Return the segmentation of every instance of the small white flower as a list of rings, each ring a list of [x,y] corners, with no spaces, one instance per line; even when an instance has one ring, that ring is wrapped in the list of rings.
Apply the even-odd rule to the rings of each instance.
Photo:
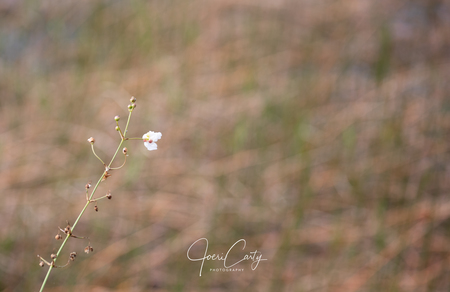
[[[144,145],[149,151],[158,149],[157,148],[157,144],[154,142],[157,142],[160,138],[161,140],[162,135],[160,132],[156,132],[150,131],[143,135]]]

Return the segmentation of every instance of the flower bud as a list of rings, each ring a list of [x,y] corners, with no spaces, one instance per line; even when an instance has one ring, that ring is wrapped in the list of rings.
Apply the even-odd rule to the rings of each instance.
[[[87,141],[92,144],[95,143],[95,139],[92,137],[90,137]]]
[[[127,149],[125,146],[123,149],[123,154],[126,155],[127,153]]]
[[[134,96],[132,97],[131,97],[130,101],[131,103],[135,103],[136,102],[136,98]]]
[[[57,255],[56,257],[56,254],[51,254],[51,258],[54,259],[56,259]]]
[[[115,129],[117,131],[121,130],[120,129],[119,126],[116,126]]]
[[[119,121],[120,120],[120,116],[116,115],[114,119],[116,120],[114,121]]]
[[[57,234],[55,237],[56,240],[59,240],[63,237],[59,234]]]
[[[132,110],[133,109],[133,105],[131,104],[129,104],[128,107],[129,110]]]
[[[132,103],[132,107],[133,109],[136,108],[136,103]]]

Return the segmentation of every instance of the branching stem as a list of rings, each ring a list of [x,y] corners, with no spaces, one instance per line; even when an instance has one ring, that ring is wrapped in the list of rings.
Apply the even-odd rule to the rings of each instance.
[[[78,216],[74,223],[71,227],[71,232],[67,234],[58,251],[56,254],[56,258],[53,261],[53,263],[57,260],[61,252],[66,244],[68,240],[72,235],[71,234],[75,228],[85,211],[91,202],[95,202],[97,200],[92,200],[93,197],[98,187],[102,181],[106,173],[105,169],[103,173],[97,182],[90,195],[85,205]],[[126,136],[131,116],[132,110],[130,110],[129,113],[124,133],[121,136],[121,140],[117,149],[108,166],[97,156],[94,150],[93,143],[91,143],[93,153],[106,167],[107,170],[111,169],[111,166],[124,141],[129,139],[124,136]],[[51,264],[49,268],[39,291],[42,292],[44,289],[48,279],[53,267],[57,267],[53,264]],[[42,257],[41,259],[45,261]]]

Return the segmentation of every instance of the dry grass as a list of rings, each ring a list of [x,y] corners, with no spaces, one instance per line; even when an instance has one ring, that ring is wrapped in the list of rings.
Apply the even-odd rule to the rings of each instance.
[[[449,149],[450,119],[449,85],[450,7],[445,1],[291,1],[128,1],[66,1],[62,4],[3,1],[0,5],[0,194],[0,291],[35,291],[45,276],[35,256],[53,253],[59,245],[53,238],[59,226],[74,220],[84,203],[84,184],[97,178],[103,169],[91,154],[86,138],[95,136],[98,155],[110,158],[118,142],[113,116],[123,115],[130,95],[139,98],[130,129],[138,137],[150,129],[164,133],[157,152],[147,152],[141,143],[128,143],[130,159],[124,171],[115,173],[99,191],[112,190],[113,200],[99,203],[99,213],[89,210],[78,226],[77,234],[90,236],[95,252],[89,255],[82,253],[85,244],[72,240],[64,252],[78,251],[80,256],[70,267],[52,272],[47,291],[449,291],[450,187]],[[208,270],[220,263],[205,263],[203,277],[198,277],[199,264],[187,260],[186,251],[193,242],[203,236],[209,239],[211,252],[224,252],[241,237],[247,240],[247,252],[258,248],[268,260],[253,271],[243,262],[243,273],[213,273]]]

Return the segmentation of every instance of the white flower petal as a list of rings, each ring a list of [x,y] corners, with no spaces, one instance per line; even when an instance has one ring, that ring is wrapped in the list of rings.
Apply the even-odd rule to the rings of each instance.
[[[153,142],[154,143],[144,142],[144,146],[150,151],[155,150],[157,150],[157,144]]]
[[[157,149],[157,145],[155,142],[161,139],[162,135],[160,132],[156,132],[150,131],[143,135],[144,145],[149,151],[155,150]]]

